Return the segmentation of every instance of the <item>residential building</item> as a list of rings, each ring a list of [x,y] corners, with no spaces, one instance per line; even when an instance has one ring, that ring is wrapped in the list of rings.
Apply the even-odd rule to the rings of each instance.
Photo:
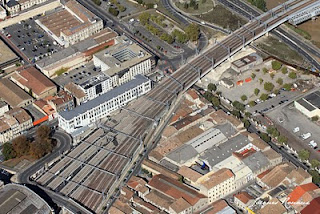
[[[65,3],[61,9],[47,15],[36,20],[36,23],[52,37],[61,45],[67,47],[83,40],[99,32],[103,29],[103,21],[94,14],[79,3],[74,0],[70,0]]]
[[[231,64],[231,68],[236,71],[240,73],[244,71],[248,70],[252,68],[256,65],[261,64],[263,61],[262,57],[261,57],[255,53],[248,55],[241,58],[237,60],[232,62]]]
[[[299,213],[314,199],[320,197],[320,188],[313,183],[309,183],[307,184],[301,185],[296,187],[288,196],[287,204],[291,206]]]
[[[112,86],[116,86],[120,85],[129,81],[138,74],[144,75],[150,73],[152,68],[152,55],[146,51],[136,43],[132,43],[127,37],[119,37],[119,43],[97,53],[93,55],[93,61],[96,68],[100,68],[107,76],[111,78]]]
[[[32,127],[33,126],[32,119],[32,118],[24,109],[20,108],[13,108],[7,112],[1,117],[0,118],[0,143],[4,143],[11,140],[20,135],[26,130]]]
[[[219,83],[221,85],[229,89],[233,87],[234,87],[234,83],[229,79],[228,78],[224,78],[220,80]]]
[[[203,214],[236,214],[237,212],[230,206],[228,204],[225,200],[221,199],[220,200],[213,202],[215,203],[210,204],[208,208],[206,208],[199,213]]]
[[[208,197],[208,203],[211,203],[217,200],[222,198],[227,195],[236,190],[235,182],[234,181],[235,177],[231,170],[226,168],[224,168],[215,172],[211,172],[199,179],[199,183],[201,184],[200,188],[200,192]]]
[[[7,112],[9,111],[9,105],[5,102],[1,100],[0,101],[0,116],[2,116]]]
[[[7,17],[7,13],[5,9],[0,5],[0,19],[2,20],[6,18]]]
[[[40,99],[40,100],[35,101],[33,104],[34,107],[38,110],[49,117],[48,118],[49,121],[55,118],[56,117],[57,117],[55,109],[44,100]]]
[[[30,8],[34,6],[35,5],[43,3],[49,0],[6,0],[5,6],[8,11],[9,11],[10,15],[15,15],[19,13],[19,12]]]
[[[16,71],[10,78],[11,80],[23,89],[37,99],[42,99],[46,97],[51,95],[55,95],[57,92],[57,88],[55,84],[39,71],[35,68],[33,67],[29,67],[21,71]]]
[[[12,108],[19,107],[23,107],[29,105],[33,102],[33,98],[27,93],[14,83],[10,80],[6,78],[2,78],[0,81],[0,97]]]
[[[71,94],[75,99],[76,103],[77,107],[78,106],[82,103],[83,103],[87,100],[86,93],[77,85],[72,82],[69,82],[68,84],[64,86],[64,90]]]
[[[54,213],[53,209],[47,204],[47,202],[34,192],[28,188],[24,185],[16,184],[6,184],[0,188],[0,199],[1,213],[17,213],[15,214],[22,213],[20,214],[27,213],[33,213],[52,214]]]
[[[2,54],[0,56],[0,69],[4,69],[5,68],[13,65],[19,61],[19,59],[17,55],[1,40],[0,41],[0,49]]]
[[[294,106],[302,113],[309,118],[315,117],[316,116],[320,117],[320,91],[316,91],[306,96],[295,101],[294,102]]]
[[[54,110],[56,112],[70,111],[71,110],[75,107],[73,98],[70,94],[63,90],[59,91],[56,96],[49,96],[44,99]]]
[[[309,213],[316,214],[320,214],[320,197],[313,199],[301,212],[301,214],[311,214]]]
[[[246,208],[250,206],[254,203],[254,198],[246,192],[243,191],[239,193],[234,196],[234,201],[235,205],[243,211],[246,211]]]
[[[267,203],[265,203],[261,209],[256,212],[259,214],[271,214],[269,213],[276,214],[283,214],[287,213],[287,210],[277,198],[273,198]]]
[[[155,176],[151,179],[147,185],[151,189],[150,193],[143,198],[148,202],[156,206],[160,209],[170,213],[194,213],[203,209],[208,206],[207,198],[203,195],[192,189],[191,189],[180,182],[176,180],[167,177],[160,174]],[[152,200],[157,198],[148,197],[149,194],[154,194],[154,193],[161,197],[168,202],[170,202],[165,205],[160,205],[157,200]]]
[[[147,194],[149,193],[149,189],[150,188],[146,187],[147,182],[143,179],[135,176],[132,176],[128,182],[127,184],[128,188],[135,192],[139,197],[143,197]]]
[[[151,81],[147,78],[141,75],[137,75],[133,80],[113,89],[106,93],[100,96],[81,105],[70,111],[61,112],[58,117],[59,119],[59,126],[67,132],[71,133],[80,127],[84,127],[89,125],[106,116],[123,106],[134,99],[146,93],[151,90]]]

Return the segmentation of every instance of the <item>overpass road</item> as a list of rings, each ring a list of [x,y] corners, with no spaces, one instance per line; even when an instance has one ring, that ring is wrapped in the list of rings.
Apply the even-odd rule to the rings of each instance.
[[[320,58],[320,52],[318,48],[311,45],[304,41],[300,36],[290,33],[284,29],[285,28],[280,26],[269,32],[274,35],[283,41],[294,49],[305,58],[316,68],[320,71],[320,64],[313,56]],[[262,12],[250,5],[246,3],[241,0],[218,0],[220,3],[227,7],[231,10],[237,13],[247,19],[250,20],[261,15],[263,13]]]

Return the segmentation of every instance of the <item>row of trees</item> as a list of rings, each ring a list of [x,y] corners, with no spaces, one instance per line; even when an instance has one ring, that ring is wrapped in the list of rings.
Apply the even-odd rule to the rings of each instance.
[[[6,143],[3,145],[2,152],[6,160],[18,157],[29,155],[33,156],[32,157],[37,159],[42,157],[46,154],[50,153],[54,147],[56,143],[50,136],[51,131],[49,127],[47,126],[40,126],[37,130],[35,139],[32,141],[26,137],[27,136],[22,135],[12,140],[12,143]]]

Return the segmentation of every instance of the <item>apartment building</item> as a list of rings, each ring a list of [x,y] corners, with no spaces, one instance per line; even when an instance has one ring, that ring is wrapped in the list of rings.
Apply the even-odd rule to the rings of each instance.
[[[236,190],[235,179],[235,177],[231,170],[226,168],[225,168],[218,170],[219,171],[209,173],[198,180],[198,182],[201,184],[200,188],[200,192],[208,197],[208,203],[211,203],[223,197]]]
[[[37,99],[42,99],[46,97],[51,95],[55,95],[57,92],[57,88],[55,84],[39,71],[35,68],[33,67],[29,67],[21,71],[17,71],[12,75],[11,75],[10,79],[20,87]]]
[[[33,126],[32,119],[32,118],[24,109],[20,108],[14,108],[9,111],[5,113],[1,118],[0,116],[0,143],[4,143],[11,140],[20,135],[26,130],[32,127]]]
[[[95,67],[101,69],[101,71],[111,78],[112,86],[116,86],[120,85],[129,81],[138,74],[144,75],[150,73],[152,68],[152,55],[144,50],[144,49],[137,44],[132,42],[125,37],[121,37],[118,44],[108,48],[93,55],[93,60]]]
[[[88,10],[75,0],[68,0],[63,6],[60,10],[56,10],[56,12],[47,15],[35,21],[42,28],[50,35],[61,45],[67,47],[83,40],[99,32],[103,29],[103,21],[90,11]]]
[[[59,119],[59,126],[67,132],[71,133],[78,129],[78,128],[87,126],[108,115],[121,107],[125,105],[129,102],[146,93],[151,90],[151,80],[141,75],[137,75],[134,79],[100,96],[81,105],[70,111],[61,112],[58,117]]]
[[[5,4],[6,9],[8,10],[11,15],[14,15],[20,12],[21,11],[25,10],[34,6],[35,5],[43,3],[49,0],[7,0]]]

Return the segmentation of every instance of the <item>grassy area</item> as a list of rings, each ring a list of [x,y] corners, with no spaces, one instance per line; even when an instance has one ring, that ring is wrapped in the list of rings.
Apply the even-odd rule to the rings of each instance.
[[[273,37],[269,36],[268,38],[264,37],[261,39],[257,41],[257,47],[270,54],[288,62],[292,62],[296,64],[300,64],[303,62],[303,58],[294,50],[284,43]]]
[[[201,1],[198,2],[198,9],[195,10],[194,7],[189,6],[186,8],[185,9],[185,4],[178,2],[175,3],[177,7],[187,13],[192,13],[199,14],[207,12],[213,8],[213,2],[210,0],[206,0],[204,3]]]
[[[286,24],[287,28],[288,27],[303,37],[308,40],[311,40],[311,35],[306,31],[299,28],[293,26],[289,24]]]
[[[201,15],[195,16],[197,17],[208,22],[216,24],[224,28],[232,30],[236,30],[238,27],[238,22],[242,23],[240,24],[244,24],[247,22],[240,17],[234,14],[221,5],[217,5],[217,6],[213,8],[213,10],[208,13]]]
[[[62,68],[58,70],[55,72],[56,75],[59,76],[68,71],[69,68]]]

